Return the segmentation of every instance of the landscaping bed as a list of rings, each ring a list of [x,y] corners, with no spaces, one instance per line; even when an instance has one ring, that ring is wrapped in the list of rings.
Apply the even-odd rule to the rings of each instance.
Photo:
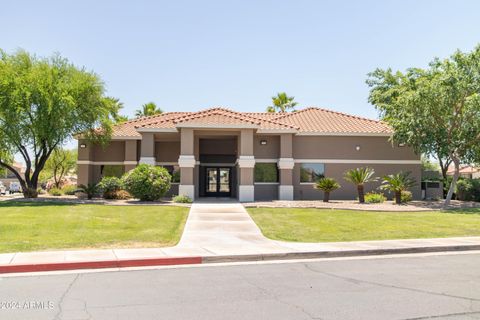
[[[480,208],[440,211],[404,212],[386,212],[304,208],[250,208],[246,209],[266,237],[277,240],[300,242],[329,242],[375,240],[457,237],[466,236],[480,236]]]
[[[82,204],[42,201],[5,201],[0,203],[0,252],[30,251],[52,249],[142,247],[152,247],[173,246],[179,241],[188,215],[189,208],[180,206],[158,206],[152,205],[132,206],[116,206],[96,204]]]

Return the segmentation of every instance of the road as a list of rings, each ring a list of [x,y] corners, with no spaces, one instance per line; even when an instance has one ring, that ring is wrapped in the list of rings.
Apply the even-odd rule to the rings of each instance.
[[[102,319],[290,319],[383,319],[480,319],[480,252],[465,254],[425,255],[413,255],[390,258],[340,259],[276,263],[190,267],[84,273],[71,273],[0,278],[0,319]]]

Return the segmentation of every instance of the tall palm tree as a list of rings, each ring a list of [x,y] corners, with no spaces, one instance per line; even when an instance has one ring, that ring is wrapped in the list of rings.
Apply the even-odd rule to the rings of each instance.
[[[122,115],[119,113],[122,108],[123,110],[124,105],[118,98],[110,97],[106,97],[105,99],[105,103],[109,103],[110,104],[114,107],[114,111],[112,112],[111,116],[115,124],[119,124],[125,122],[129,120],[127,116]]]
[[[294,97],[290,97],[284,92],[280,92],[282,93],[277,93],[277,95],[273,97],[272,98],[272,106],[267,107],[267,112],[286,112],[290,110],[294,111],[294,108],[298,103],[294,101]]]
[[[416,185],[415,179],[409,177],[410,172],[402,172],[401,172],[384,176],[381,188],[394,192],[395,200],[396,204],[401,204],[401,199],[402,191],[408,190],[410,188]]]
[[[136,110],[135,116],[137,117],[141,117],[150,116],[163,113],[163,111],[159,108],[157,106],[154,102],[148,102],[150,103],[143,104],[141,109]]]
[[[317,181],[315,185],[314,184],[314,188],[321,190],[325,193],[324,194],[323,202],[328,202],[329,200],[330,193],[340,188],[341,187],[340,185],[335,179],[331,178],[324,177]]]
[[[359,168],[353,169],[346,171],[344,175],[344,179],[356,185],[358,193],[360,203],[365,203],[364,190],[364,184],[378,180],[373,176],[375,172],[372,168],[367,167],[363,168]]]

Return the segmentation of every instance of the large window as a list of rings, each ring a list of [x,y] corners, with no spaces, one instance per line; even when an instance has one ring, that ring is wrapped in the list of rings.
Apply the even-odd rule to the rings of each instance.
[[[255,165],[254,176],[255,182],[266,183],[274,183],[278,182],[278,171],[277,164],[275,163],[256,163]]]
[[[174,183],[179,183],[180,181],[180,171],[178,166],[176,164],[175,166],[171,165],[166,165],[164,166],[163,166],[169,173],[172,177],[171,182]]]
[[[320,179],[324,177],[324,172],[325,167],[323,163],[302,163],[300,167],[300,182],[303,183],[313,183]]]

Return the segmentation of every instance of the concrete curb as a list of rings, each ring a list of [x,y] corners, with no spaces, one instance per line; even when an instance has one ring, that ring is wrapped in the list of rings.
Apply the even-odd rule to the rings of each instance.
[[[269,261],[278,260],[307,259],[367,256],[375,256],[397,254],[424,253],[466,251],[480,250],[480,245],[475,244],[473,245],[434,246],[395,248],[347,250],[307,252],[299,252],[260,254],[235,255],[207,256],[158,258],[138,259],[116,260],[89,261],[28,264],[0,265],[0,274],[33,272],[90,269],[115,268],[176,265],[205,264],[235,262]]]

